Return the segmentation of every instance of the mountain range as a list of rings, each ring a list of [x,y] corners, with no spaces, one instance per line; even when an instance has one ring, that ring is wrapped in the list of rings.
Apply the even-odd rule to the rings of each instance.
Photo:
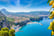
[[[15,12],[15,13],[7,11],[6,9],[1,9],[2,12],[6,15],[18,16],[28,16],[26,15],[30,16],[34,16],[43,15],[49,15],[50,12],[46,11],[37,11],[25,12]]]

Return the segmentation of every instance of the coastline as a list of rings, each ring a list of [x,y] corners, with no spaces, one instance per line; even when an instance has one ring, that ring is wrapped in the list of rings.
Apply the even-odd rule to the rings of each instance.
[[[36,22],[29,22],[26,24],[38,24],[43,25],[43,24]]]
[[[11,29],[14,29],[16,33],[18,30],[19,32],[20,27],[21,28],[18,24],[17,26],[13,25],[12,25]]]
[[[21,27],[20,27],[16,29],[15,28],[15,32],[18,32]]]
[[[23,28],[18,25],[17,26],[13,25],[12,25],[11,29],[14,29],[16,33],[17,32],[18,32],[20,28]],[[43,24],[36,22],[29,22],[26,24],[38,24],[43,25]],[[21,30],[20,32],[22,32]]]

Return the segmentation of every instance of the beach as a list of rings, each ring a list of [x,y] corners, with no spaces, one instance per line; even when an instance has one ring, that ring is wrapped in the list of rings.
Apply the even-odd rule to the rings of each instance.
[[[36,22],[29,22],[26,24],[38,24],[43,25],[43,24]]]

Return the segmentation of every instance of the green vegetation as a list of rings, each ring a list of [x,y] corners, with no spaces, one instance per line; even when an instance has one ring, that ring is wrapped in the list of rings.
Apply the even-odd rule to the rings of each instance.
[[[50,3],[51,0],[48,0],[47,4]]]
[[[15,21],[14,18],[11,18],[7,17],[7,20],[11,22]]]
[[[0,16],[0,21],[5,20],[5,17],[4,16]]]
[[[51,11],[50,15],[49,18],[52,19],[54,18],[54,0],[48,0],[49,6],[53,6],[51,8],[49,11]],[[52,36],[54,35],[54,19],[52,23],[51,21],[49,28],[48,26],[48,29],[52,30],[51,35]],[[53,7],[53,11],[52,12],[51,10]]]
[[[10,29],[10,30],[6,27],[7,28],[2,28],[0,31],[0,36],[15,36],[15,33],[14,35],[15,31],[14,29]]]
[[[43,17],[38,17],[32,18],[31,16],[30,20],[33,21],[37,21],[40,22],[38,21],[43,20]]]

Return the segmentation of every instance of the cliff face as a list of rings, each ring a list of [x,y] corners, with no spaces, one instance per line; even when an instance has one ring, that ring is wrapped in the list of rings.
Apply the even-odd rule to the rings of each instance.
[[[41,17],[37,18],[30,18],[31,21],[38,21],[38,22],[44,19],[42,18],[44,17]]]

